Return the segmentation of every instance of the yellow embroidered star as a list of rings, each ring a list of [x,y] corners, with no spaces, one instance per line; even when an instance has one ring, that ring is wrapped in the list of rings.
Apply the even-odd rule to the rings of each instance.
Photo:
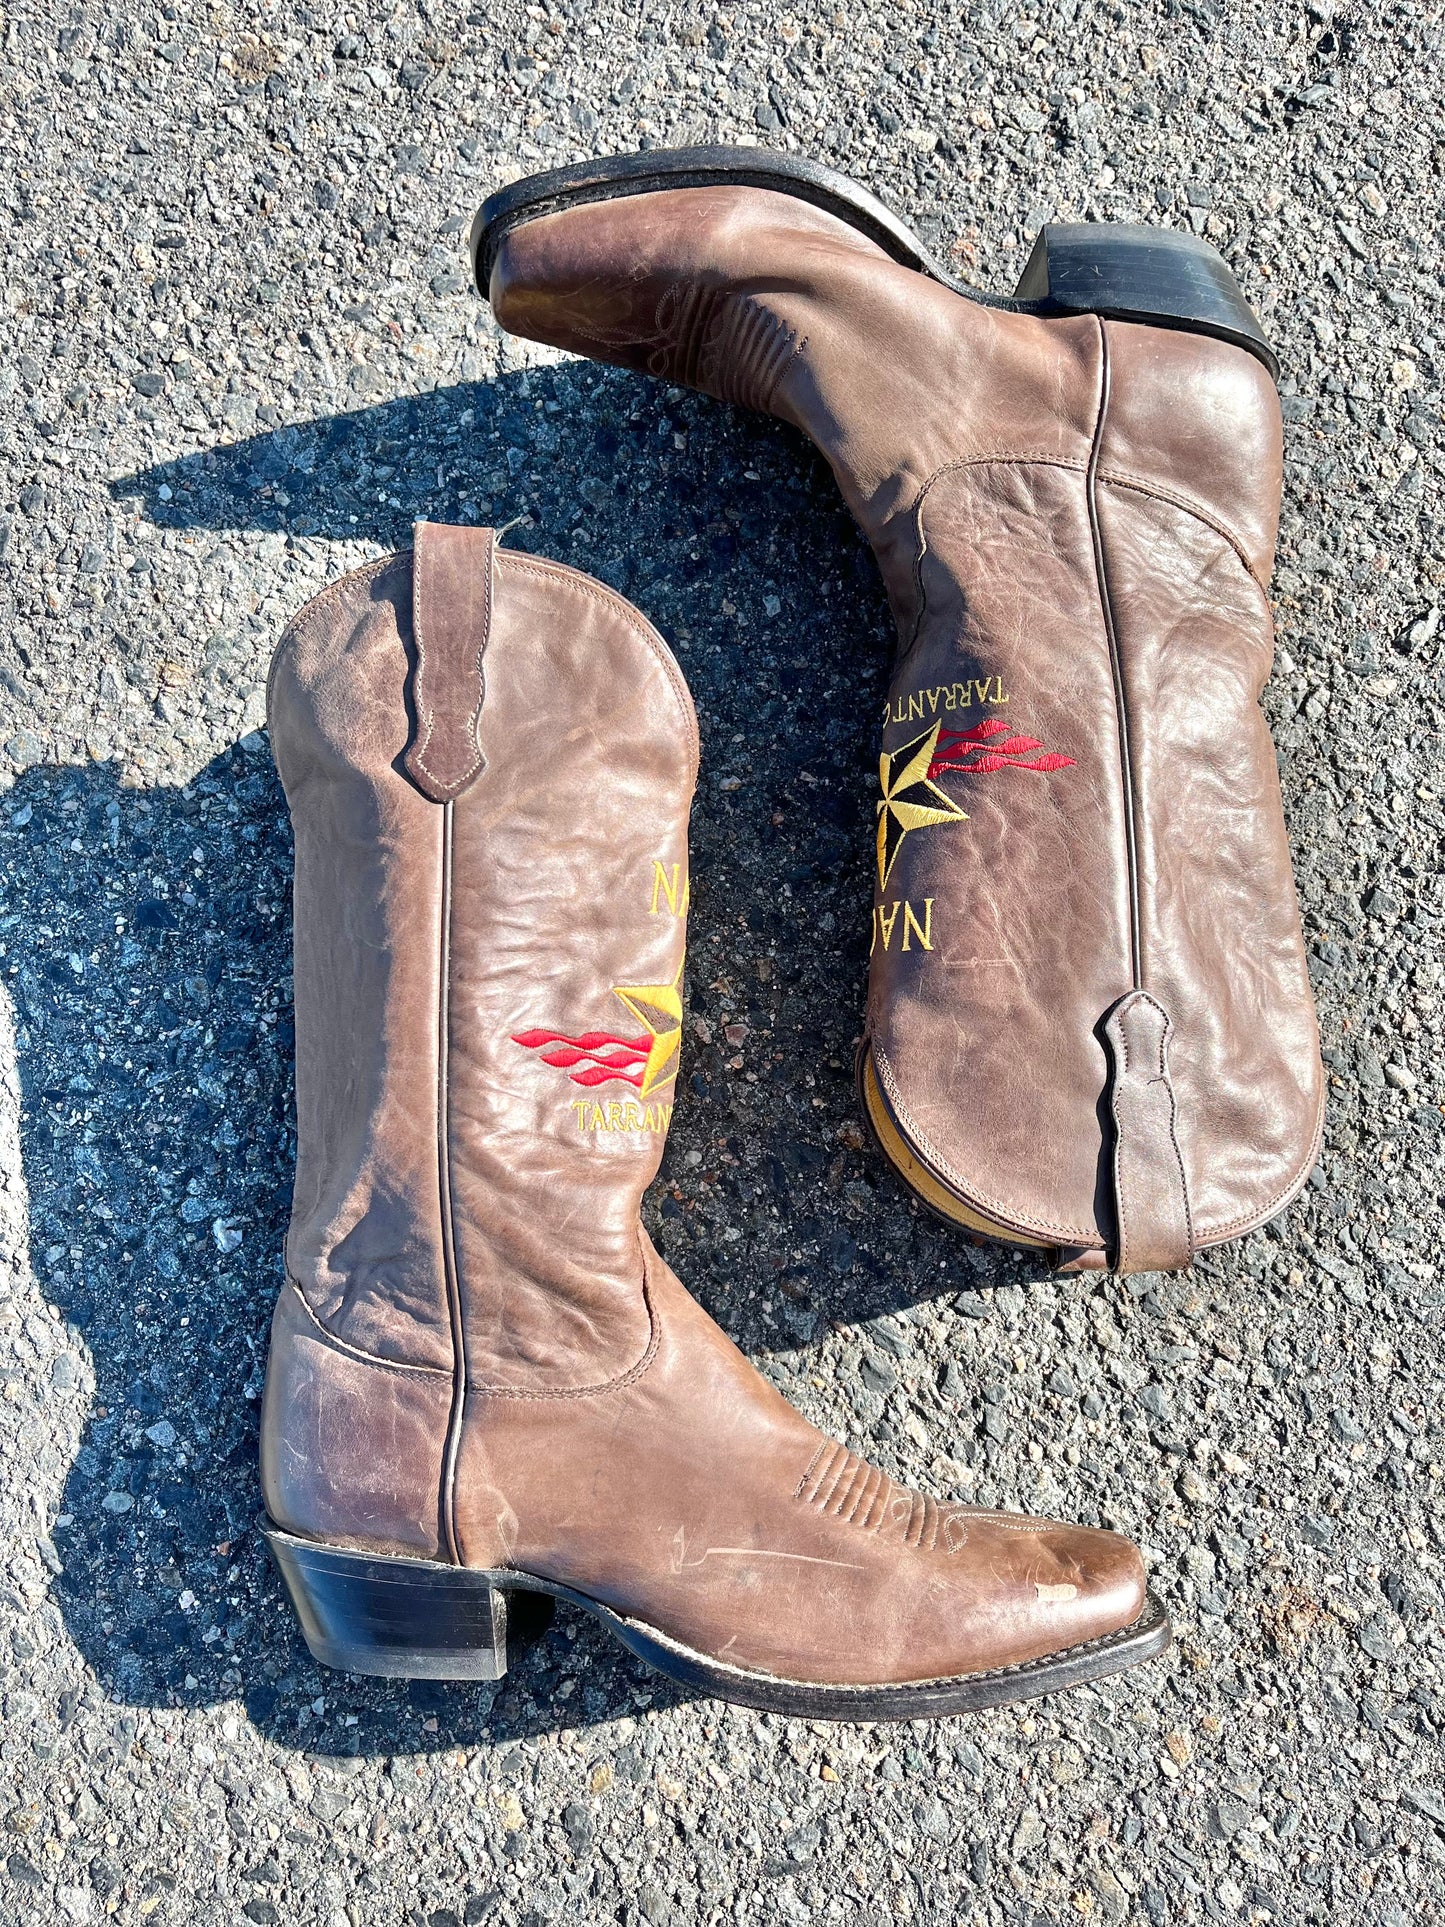
[[[880,754],[880,785],[884,796],[878,805],[877,858],[880,887],[886,884],[904,838],[910,830],[957,820],[967,820],[967,814],[927,776],[936,750],[941,724],[937,724],[926,734],[894,752]]]
[[[680,1046],[682,1015],[681,984],[684,966],[681,962],[673,982],[667,985],[635,985],[613,986],[613,992],[650,1034],[651,1040],[639,1090],[644,1098],[657,1086],[675,1076]]]

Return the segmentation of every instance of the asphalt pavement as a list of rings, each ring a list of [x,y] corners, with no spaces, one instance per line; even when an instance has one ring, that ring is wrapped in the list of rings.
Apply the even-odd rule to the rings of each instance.
[[[725,7],[145,4],[19,4],[0,15],[0,158],[7,211],[0,408],[0,1915],[6,1922],[458,1927],[458,1923],[1280,1923],[1413,1927],[1445,1918],[1442,1140],[1442,538],[1440,182],[1445,143],[1441,7],[1111,0]],[[685,1055],[671,1145],[647,1222],[688,1287],[807,1414],[915,1486],[1119,1527],[1140,1539],[1178,1630],[1172,1651],[1135,1675],[1047,1702],[914,1727],[811,1726],[687,1697],[565,1613],[493,1689],[353,1680],[310,1661],[257,1537],[256,1412],[292,1169],[289,830],[263,727],[265,666],[287,617],[341,571],[407,541],[417,517],[512,524],[506,540],[605,577],[662,628],[693,686],[702,726]],[[1224,251],[1280,353],[1287,430],[1276,667],[1268,692],[1331,1079],[1326,1148],[1304,1197],[1281,1221],[1174,1277],[1050,1279],[1030,1259],[972,1245],[920,1212],[862,1140],[851,1078],[866,966],[876,735],[891,624],[873,564],[818,458],[787,428],[502,337],[467,282],[465,230],[482,195],[525,172],[605,151],[740,138],[814,155],[881,192],[965,278],[1007,291],[1045,219],[1138,219],[1192,228]]]

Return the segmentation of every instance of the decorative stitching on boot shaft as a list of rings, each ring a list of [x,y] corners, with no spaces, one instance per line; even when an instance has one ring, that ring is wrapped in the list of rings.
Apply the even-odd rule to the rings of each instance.
[[[1049,467],[1082,475],[1088,472],[1089,462],[1048,452],[977,453],[943,464],[929,475],[919,487],[908,511],[915,523],[914,579],[917,614],[903,654],[917,641],[927,609],[922,567],[930,549],[922,518],[927,496],[942,477],[967,468],[994,466]],[[1267,583],[1255,569],[1244,543],[1224,522],[1187,495],[1125,471],[1099,467],[1095,479],[1169,503],[1207,527],[1229,545],[1271,614]]]
[[[1006,769],[1052,772],[1077,765],[1074,758],[1056,753],[1033,754],[1044,749],[1041,740],[1013,732],[1010,725],[996,719],[987,719],[970,730],[959,732],[941,726],[927,774],[930,781],[947,772],[991,773]]]
[[[541,1050],[541,1061],[567,1073],[570,1083],[589,1089],[614,1081],[630,1085],[643,1098],[676,1078],[679,1066],[682,1016],[681,987],[684,963],[681,959],[670,983],[613,985],[611,992],[644,1027],[642,1035],[632,1040],[613,1033],[589,1030],[576,1037],[545,1028],[531,1028],[512,1035],[510,1041],[530,1051]],[[637,1128],[666,1128],[651,1122]]]
[[[389,1372],[427,1375],[449,1380],[453,1376],[449,1368],[389,1359],[346,1341],[328,1327],[312,1307],[301,1284],[288,1274],[287,1284],[294,1293],[306,1317],[327,1344],[360,1362],[372,1365]]]

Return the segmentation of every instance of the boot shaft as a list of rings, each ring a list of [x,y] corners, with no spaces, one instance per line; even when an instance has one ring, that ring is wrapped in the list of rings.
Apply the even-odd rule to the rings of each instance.
[[[1194,336],[1089,320],[1096,337],[1092,437],[1067,456],[1030,460],[1022,421],[1011,451],[945,465],[923,486],[914,509],[914,606],[884,715],[869,1014],[873,1061],[893,1116],[934,1167],[959,1173],[984,1215],[1039,1243],[1109,1248],[1131,1268],[1174,1268],[1195,1250],[1270,1216],[1304,1179],[1316,1149],[1322,1093],[1317,1041],[1272,746],[1258,700],[1270,669],[1274,633],[1266,591],[1278,494],[1277,406],[1263,369],[1242,351]],[[1114,1103],[1125,1044],[1109,1036],[1109,1013],[1142,992],[1158,1007],[1155,1072],[1168,1081],[1170,1115],[1145,1128],[1133,1179],[1113,1164],[1124,1126]],[[1162,1185],[1166,1226],[1127,1250],[1123,1233],[1160,1210],[1125,1194]],[[905,830],[910,798],[933,816]],[[967,1004],[938,995],[940,968]]]
[[[304,611],[279,649],[271,680],[271,732],[294,823],[298,1167],[286,1262],[309,1307],[336,1340],[393,1363],[453,1372],[460,1339],[468,1383],[554,1389],[599,1383],[634,1361],[647,1344],[637,1206],[660,1161],[677,1066],[687,886],[686,826],[698,751],[690,698],[663,643],[621,599],[575,572],[469,537],[493,593],[474,610],[475,657],[445,628],[458,591],[454,536],[422,525],[417,549],[353,574]]]

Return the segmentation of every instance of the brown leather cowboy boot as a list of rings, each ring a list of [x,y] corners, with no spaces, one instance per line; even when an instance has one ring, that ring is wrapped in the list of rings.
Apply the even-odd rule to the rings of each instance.
[[[882,728],[870,995],[860,1074],[866,1109],[886,1153],[924,1200],[961,1224],[1090,1266],[1165,1270],[1274,1216],[1303,1185],[1318,1152],[1324,1088],[1272,746],[1257,700],[1271,663],[1270,575],[1281,483],[1280,419],[1268,347],[1224,263],[1205,243],[1173,230],[1101,226],[1045,228],[1014,299],[985,298],[954,283],[902,224],[867,192],[809,162],[754,150],[696,149],[599,162],[525,180],[486,203],[472,232],[477,279],[506,329],[775,414],[807,433],[827,458],[880,560],[900,641]]]
[[[944,1504],[909,1493],[816,1431],[763,1380],[684,1291],[642,1232],[638,1201],[659,1166],[678,1071],[687,883],[687,823],[699,752],[692,704],[673,657],[639,614],[602,585],[556,564],[496,549],[490,532],[421,525],[415,549],[349,575],[302,611],[278,651],[269,690],[272,737],[296,828],[295,977],[299,1154],[286,1283],[275,1316],[262,1422],[262,1473],[272,1545],[317,1658],[354,1671],[494,1679],[504,1670],[508,1595],[544,1594],[581,1604],[665,1674],[724,1697],[806,1716],[916,1717],[1033,1694],[1127,1666],[1161,1649],[1169,1632],[1131,1544],[1110,1533]]]

